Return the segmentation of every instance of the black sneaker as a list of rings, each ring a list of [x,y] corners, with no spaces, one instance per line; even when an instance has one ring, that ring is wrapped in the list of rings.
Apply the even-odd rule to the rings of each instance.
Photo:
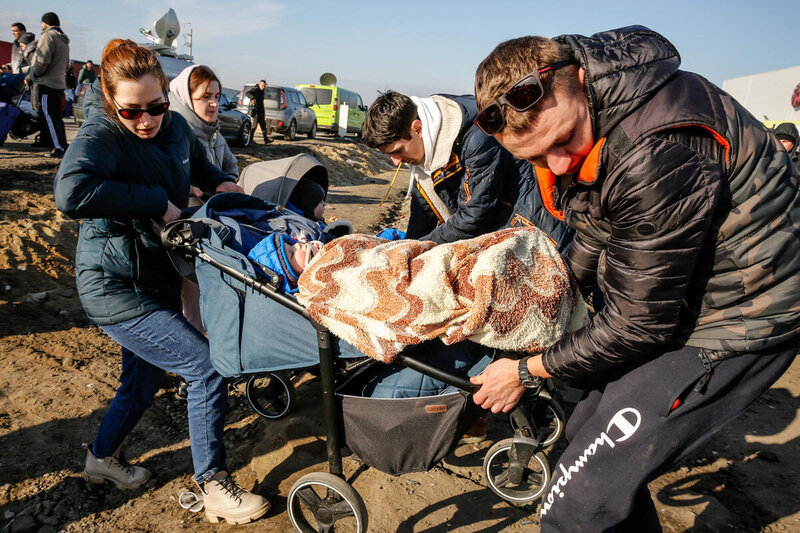
[[[273,140],[274,139],[266,137],[268,138],[264,138],[264,144],[269,144],[273,142]]]
[[[60,159],[63,158],[65,151],[63,150],[55,149],[55,148],[48,154],[46,154],[46,157],[52,158],[56,158]]]

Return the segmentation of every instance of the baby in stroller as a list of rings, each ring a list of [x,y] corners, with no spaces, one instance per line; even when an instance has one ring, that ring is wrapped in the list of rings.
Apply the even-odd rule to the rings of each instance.
[[[249,249],[248,257],[256,263],[279,275],[282,279],[281,288],[285,294],[296,295],[298,278],[315,254],[327,243],[339,236],[352,232],[352,223],[340,219],[327,225],[323,219],[328,186],[328,177],[326,168],[309,154],[300,154],[294,157],[257,163],[243,169],[239,183],[248,194],[277,205],[287,222],[285,230],[274,231]],[[364,387],[363,393],[371,397],[397,398],[427,396],[439,394],[448,389],[446,384],[407,368],[397,365],[381,369]],[[438,340],[419,348],[434,355],[425,357],[431,364],[443,370],[465,376],[472,367],[471,375],[475,374],[489,363],[488,351],[473,343],[453,347],[445,346]],[[292,345],[305,344],[309,352],[315,353],[314,336],[307,335],[304,327],[298,331],[290,327],[282,331],[282,338],[295,337]],[[338,343],[340,357],[360,357],[364,355],[347,343]],[[277,308],[275,312],[280,316],[277,321],[294,319],[290,310]],[[395,237],[403,232],[391,232]]]

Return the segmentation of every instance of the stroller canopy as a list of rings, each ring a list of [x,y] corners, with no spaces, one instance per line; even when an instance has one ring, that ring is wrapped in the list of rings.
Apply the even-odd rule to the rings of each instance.
[[[303,178],[309,179],[320,185],[327,195],[328,189],[328,170],[311,155],[303,153],[292,157],[260,162],[249,165],[243,170],[239,179],[239,184],[246,193],[285,208],[287,202],[299,180]]]

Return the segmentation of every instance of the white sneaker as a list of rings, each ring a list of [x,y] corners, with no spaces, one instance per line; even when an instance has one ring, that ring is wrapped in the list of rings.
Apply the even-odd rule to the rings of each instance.
[[[223,519],[228,523],[237,524],[244,524],[260,518],[268,512],[271,506],[268,500],[259,495],[250,492],[238,486],[229,473],[225,471],[220,471],[210,480],[204,483],[200,488],[203,494],[206,516],[210,522],[216,523]]]
[[[102,484],[106,481],[112,481],[119,489],[132,489],[138,487],[150,479],[152,473],[147,469],[140,466],[132,466],[114,456],[110,456],[105,458],[97,458],[93,453],[89,444],[82,444],[87,451],[87,453],[83,475],[84,479],[91,483]]]

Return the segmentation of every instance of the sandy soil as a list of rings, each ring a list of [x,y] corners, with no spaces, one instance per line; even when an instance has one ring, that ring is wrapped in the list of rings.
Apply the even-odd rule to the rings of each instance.
[[[97,328],[88,324],[75,292],[73,261],[78,225],[55,210],[51,184],[58,164],[30,148],[30,140],[8,141],[0,150],[0,522],[0,532],[230,531],[233,526],[212,524],[177,505],[178,494],[192,487],[185,404],[174,396],[179,381],[167,377],[153,405],[125,444],[126,457],[151,469],[155,477],[142,489],[131,491],[89,489],[80,477],[84,454],[80,443],[90,441],[117,386],[120,349]],[[800,453],[800,363],[796,363],[772,389],[707,444],[685,465],[655,480],[650,486],[666,531],[800,531],[800,486],[796,482]],[[371,532],[538,532],[537,505],[516,507],[503,502],[485,486],[481,465],[490,442],[511,434],[503,418],[492,416],[489,442],[459,447],[429,472],[393,477],[369,468],[352,482],[367,504]],[[286,419],[265,420],[252,413],[241,386],[231,392],[225,437],[231,468],[242,485],[268,497],[274,505],[267,517],[236,530],[282,532],[292,530],[286,510],[286,497],[293,483],[304,473],[326,470],[324,435],[319,409],[319,381],[309,374],[295,376],[298,405]],[[392,225],[403,228],[407,209],[401,202],[409,176],[403,172],[385,205],[377,207],[394,172],[383,157],[356,142],[323,136],[314,141],[283,142],[234,150],[242,165],[308,151],[331,170],[330,206],[327,216],[351,220],[360,232]],[[344,458],[345,474],[352,475],[359,465],[352,457]],[[554,466],[560,443],[548,453]]]

